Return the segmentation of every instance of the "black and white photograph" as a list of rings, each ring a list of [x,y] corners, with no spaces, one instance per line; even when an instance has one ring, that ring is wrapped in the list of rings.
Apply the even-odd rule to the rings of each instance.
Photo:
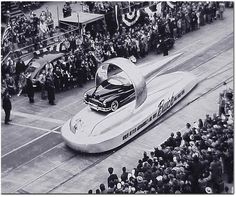
[[[234,16],[234,1],[1,1],[1,181],[1,194],[87,194],[157,194],[234,194]]]

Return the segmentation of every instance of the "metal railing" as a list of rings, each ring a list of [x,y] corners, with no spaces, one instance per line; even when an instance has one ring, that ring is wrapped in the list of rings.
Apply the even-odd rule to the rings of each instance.
[[[57,44],[60,42],[69,35],[74,32],[78,31],[78,34],[80,30],[79,27],[73,26],[74,29],[64,33],[62,33],[59,35],[54,36],[38,41],[40,42],[30,44],[30,45],[19,48],[13,51],[11,51],[3,58],[2,62],[6,61],[6,59],[10,56],[12,56],[14,59],[21,58],[30,54],[37,50],[42,49],[48,46]],[[143,3],[137,6],[138,5],[133,5],[129,7],[123,8],[122,7],[122,12],[124,13],[128,12],[130,8],[133,9],[133,8],[140,9],[155,4],[155,2],[143,2]],[[65,28],[62,29],[66,30]]]
[[[20,48],[17,49],[13,51],[11,51],[3,58],[2,62],[6,61],[9,56],[12,56],[13,60],[16,60],[17,58],[21,58],[26,56],[29,55],[35,51],[42,49],[49,46],[58,44],[66,38],[70,36],[70,35],[78,32],[79,34],[79,29],[77,26],[77,28],[64,33],[60,32],[58,32],[58,35],[53,36],[39,41],[39,42],[31,44],[27,46]]]

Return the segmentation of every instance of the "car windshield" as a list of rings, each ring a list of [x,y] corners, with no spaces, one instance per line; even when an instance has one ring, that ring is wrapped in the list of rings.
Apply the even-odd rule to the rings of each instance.
[[[107,82],[113,85],[122,86],[127,86],[131,85],[130,81],[125,77],[124,77],[120,75],[118,75],[110,77],[107,81],[109,81]]]
[[[121,81],[113,79],[109,79],[107,80],[106,80],[100,84],[97,88],[97,91],[99,91],[103,89],[111,89],[109,90],[114,89],[121,88],[122,86],[122,85]],[[123,85],[124,87],[124,84]]]

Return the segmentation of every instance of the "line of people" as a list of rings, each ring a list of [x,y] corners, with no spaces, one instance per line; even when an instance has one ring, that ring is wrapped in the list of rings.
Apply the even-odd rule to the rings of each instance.
[[[126,167],[122,167],[122,174],[119,176],[114,173],[114,169],[110,166],[108,169],[109,174],[107,187],[102,183],[95,193],[110,194],[197,194],[220,193],[233,193],[225,183],[233,183],[234,178],[233,174],[234,164],[234,118],[233,114],[234,106],[233,100],[234,96],[232,89],[228,89],[219,96],[226,101],[223,114],[222,111],[222,104],[220,104],[219,114],[213,114],[212,117],[207,114],[205,120],[200,119],[192,125],[187,122],[185,131],[172,133],[168,139],[148,154],[144,152],[143,157],[138,161],[138,165],[129,172],[127,171]],[[90,189],[87,193],[94,193]]]

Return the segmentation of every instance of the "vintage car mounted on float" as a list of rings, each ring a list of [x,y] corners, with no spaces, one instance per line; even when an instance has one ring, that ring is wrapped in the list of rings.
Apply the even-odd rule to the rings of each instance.
[[[134,89],[132,84],[127,78],[117,75],[115,75],[104,81],[97,87],[91,89],[84,94],[84,99],[85,103],[89,105],[91,109],[98,111],[108,112],[113,111],[113,112],[117,110],[120,107],[134,100],[135,96]]]

